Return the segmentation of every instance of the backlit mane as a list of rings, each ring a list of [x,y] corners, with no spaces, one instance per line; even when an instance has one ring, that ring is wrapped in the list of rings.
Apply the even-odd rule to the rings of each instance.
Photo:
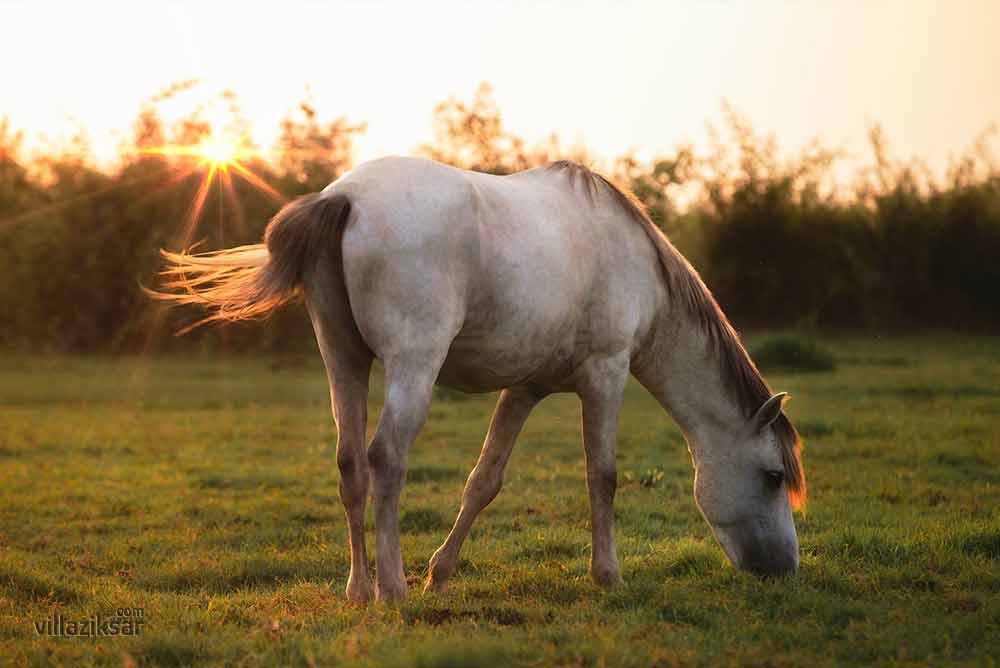
[[[734,394],[744,414],[748,419],[772,395],[772,391],[744,348],[739,336],[696,271],[648,216],[643,205],[632,193],[584,166],[571,161],[559,161],[551,164],[548,169],[565,172],[572,183],[583,181],[587,197],[593,204],[596,193],[602,188],[612,194],[633,219],[641,224],[657,250],[669,294],[674,301],[683,304],[686,310],[707,335],[719,361],[725,384]],[[788,494],[793,507],[802,507],[806,498],[806,485],[801,460],[801,439],[783,411],[772,424],[781,450]]]

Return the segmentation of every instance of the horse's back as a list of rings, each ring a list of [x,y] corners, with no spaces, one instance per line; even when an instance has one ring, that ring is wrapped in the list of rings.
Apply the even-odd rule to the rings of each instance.
[[[657,299],[658,267],[655,252],[640,226],[629,220],[614,202],[585,191],[557,171],[539,169],[504,177],[462,171],[422,159],[394,158],[363,164],[332,186],[350,198],[353,212],[343,237],[344,270],[353,313],[367,343],[382,360],[417,346],[431,349],[446,341],[449,348],[440,376],[442,382],[470,390],[490,390],[528,382],[557,385],[586,356],[632,348],[650,323]]]

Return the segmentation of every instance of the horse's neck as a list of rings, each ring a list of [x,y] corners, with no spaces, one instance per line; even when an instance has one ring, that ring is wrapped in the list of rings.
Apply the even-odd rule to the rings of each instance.
[[[680,426],[690,442],[699,440],[698,435],[731,428],[742,420],[742,412],[723,382],[720,363],[715,350],[704,331],[686,316],[674,313],[657,327],[648,349],[642,357],[644,362],[636,369],[636,376]]]

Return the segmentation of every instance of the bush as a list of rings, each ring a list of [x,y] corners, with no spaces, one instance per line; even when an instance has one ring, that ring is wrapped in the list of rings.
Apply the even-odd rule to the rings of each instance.
[[[686,145],[647,164],[627,155],[617,161],[614,176],[632,189],[681,251],[696,265],[724,311],[739,328],[975,328],[997,331],[1000,321],[1000,169],[990,157],[987,136],[940,180],[915,163],[892,160],[880,129],[871,131],[874,165],[860,171],[849,189],[835,175],[836,154],[815,145],[786,160],[770,138],[758,136],[744,119],[727,108],[727,133],[706,157]],[[164,145],[194,146],[214,131],[198,111],[170,126],[158,118],[155,103],[191,86],[184,81],[145,105],[116,168],[96,166],[83,140],[62,153],[25,161],[20,154],[20,135],[0,119],[0,348],[100,352],[189,350],[282,353],[315,351],[314,336],[302,305],[282,310],[267,322],[200,328],[181,338],[170,335],[204,316],[198,308],[184,307],[165,312],[142,293],[140,285],[157,286],[158,248],[181,249],[201,240],[201,251],[256,242],[279,205],[274,197],[227,172],[205,191],[199,218],[193,206],[205,181],[207,169],[155,152]],[[567,152],[555,138],[536,150],[505,129],[487,86],[469,104],[450,99],[436,110],[437,143],[419,148],[421,153],[462,167],[505,173],[568,156],[587,161],[583,147]],[[364,127],[342,119],[323,124],[306,101],[282,123],[276,162],[248,156],[245,167],[289,198],[318,189],[350,166],[352,141]],[[776,362],[785,368],[819,370],[830,364],[810,346],[785,345]],[[434,395],[445,401],[462,400],[464,394],[439,388]],[[235,110],[233,123],[246,123]],[[236,98],[223,97],[228,109]]]
[[[759,344],[751,347],[751,356],[758,366],[766,370],[809,372],[824,372],[836,370],[836,361],[834,355],[814,341],[793,335],[781,335],[764,340]]]

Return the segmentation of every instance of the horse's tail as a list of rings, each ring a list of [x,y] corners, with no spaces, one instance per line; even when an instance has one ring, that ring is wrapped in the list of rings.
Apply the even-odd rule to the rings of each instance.
[[[169,266],[162,272],[166,279],[159,290],[145,290],[150,297],[175,304],[194,304],[206,308],[211,314],[180,331],[185,332],[205,323],[263,318],[298,295],[305,271],[314,265],[323,250],[333,243],[339,243],[339,234],[350,211],[350,203],[346,196],[340,194],[314,193],[298,198],[286,205],[272,218],[266,229],[263,243],[203,253],[161,251]]]

